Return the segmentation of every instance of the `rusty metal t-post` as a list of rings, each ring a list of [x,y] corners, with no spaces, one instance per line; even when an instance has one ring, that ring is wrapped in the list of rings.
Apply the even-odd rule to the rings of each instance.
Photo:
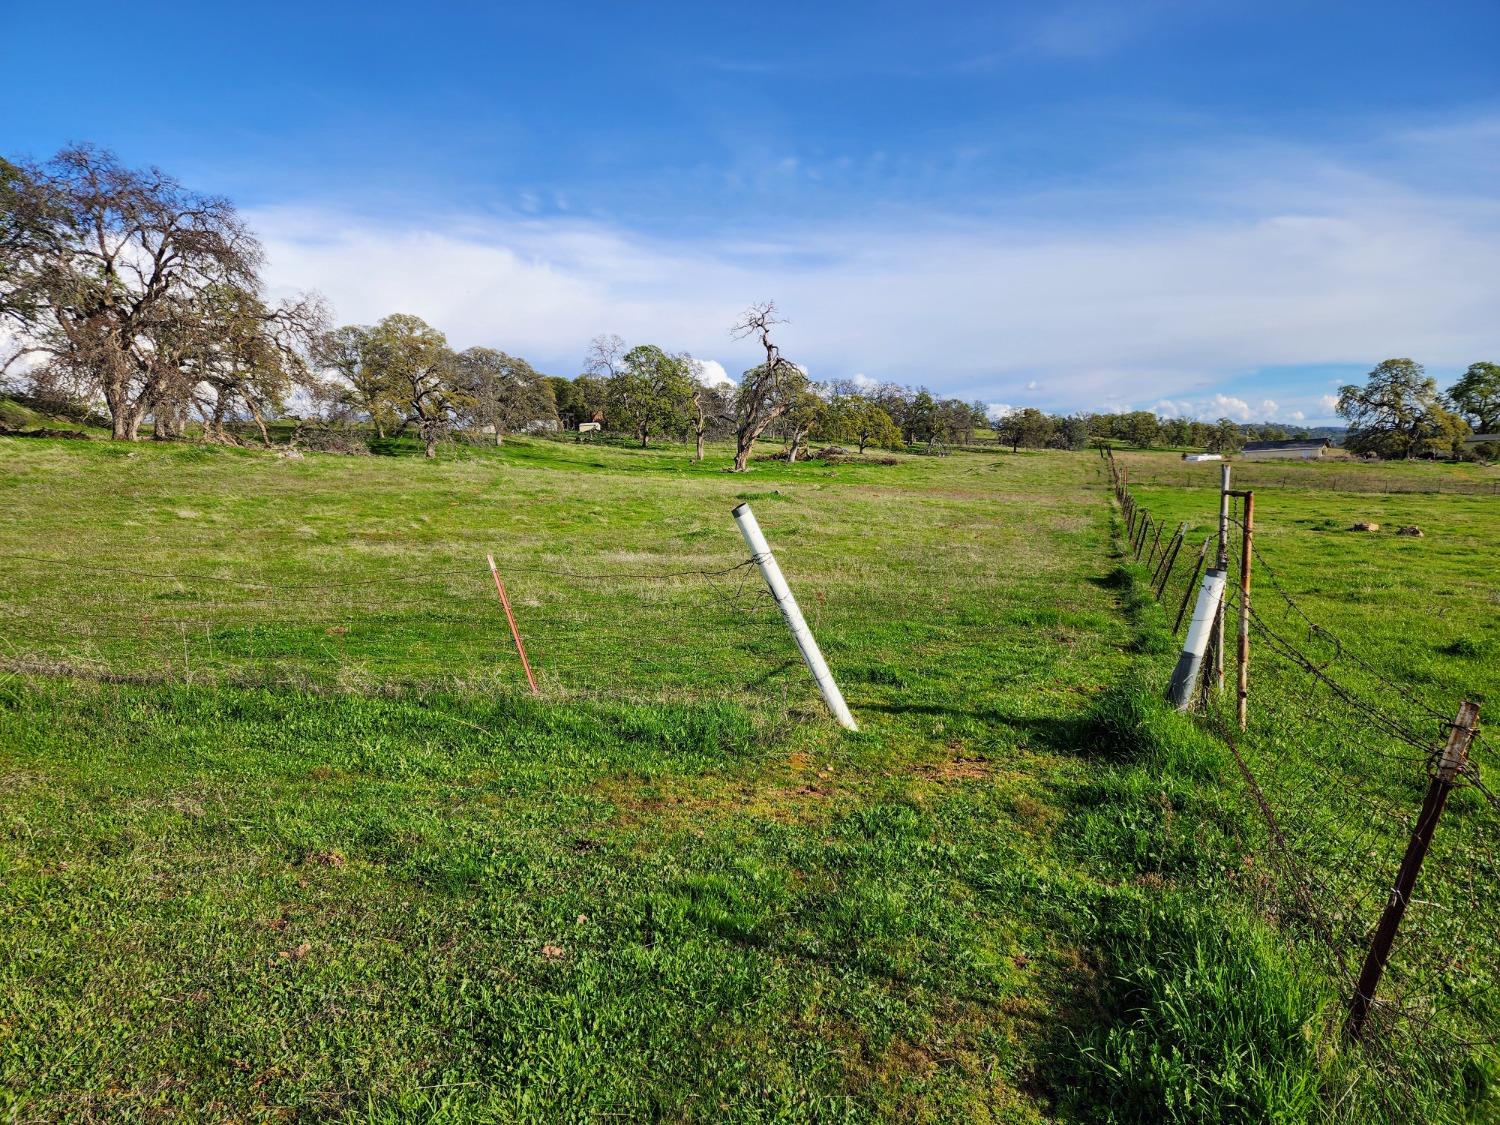
[[[1460,706],[1446,745],[1439,759],[1387,903],[1377,928],[1349,1005],[1344,1034],[1353,1041],[1361,1038],[1398,930],[1409,903],[1438,822],[1458,773],[1466,763],[1469,744],[1478,727],[1478,704],[1465,700]]]

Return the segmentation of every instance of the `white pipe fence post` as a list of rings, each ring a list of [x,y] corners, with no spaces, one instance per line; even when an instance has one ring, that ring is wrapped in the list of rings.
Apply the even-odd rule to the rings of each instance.
[[[796,601],[788,586],[752,511],[747,503],[741,503],[733,509],[734,519],[790,629],[805,661],[830,711],[841,726],[853,732],[858,728],[804,618]]]
[[[1229,500],[1231,473],[1231,465],[1226,462],[1221,465],[1221,488],[1219,518],[1217,566],[1227,574],[1229,562],[1228,549],[1229,519]],[[1215,623],[1212,649],[1213,661],[1214,688],[1222,692],[1224,684],[1225,627],[1222,614]]]
[[[1172,675],[1166,696],[1177,710],[1184,711],[1189,707],[1208,644],[1220,609],[1226,582],[1227,569],[1211,568],[1205,573],[1182,652]]]

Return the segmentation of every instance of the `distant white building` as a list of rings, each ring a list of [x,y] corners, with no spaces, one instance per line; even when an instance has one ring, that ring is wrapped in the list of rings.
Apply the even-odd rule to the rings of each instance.
[[[1321,459],[1328,455],[1330,444],[1326,439],[1309,438],[1272,441],[1262,441],[1246,442],[1241,455],[1243,460],[1271,460],[1276,459],[1309,460]]]

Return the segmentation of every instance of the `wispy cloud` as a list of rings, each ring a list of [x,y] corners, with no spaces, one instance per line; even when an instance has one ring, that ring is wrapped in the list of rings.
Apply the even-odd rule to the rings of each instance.
[[[751,349],[729,343],[727,327],[751,300],[775,298],[791,320],[782,332],[786,351],[827,378],[852,374],[920,383],[969,398],[1071,409],[1163,400],[1212,407],[1215,392],[1257,370],[1284,365],[1368,363],[1395,353],[1452,369],[1500,353],[1499,203],[1466,178],[1415,186],[1383,164],[1339,163],[1307,153],[1216,153],[1215,172],[1238,166],[1244,173],[1228,202],[1221,187],[1172,180],[1161,189],[1199,202],[1170,219],[1129,210],[1111,221],[1106,192],[1087,215],[980,219],[910,211],[875,222],[786,228],[763,240],[735,234],[675,240],[575,218],[428,216],[400,222],[311,207],[266,208],[249,216],[266,239],[272,279],[281,287],[315,287],[329,295],[343,319],[367,321],[396,310],[416,312],[447,331],[456,344],[497,343],[565,374],[578,365],[590,337],[606,330],[715,358],[733,373],[755,361]],[[1225,396],[1230,417],[1277,410],[1321,414],[1314,386],[1302,396],[1271,386]],[[1430,150],[1444,135],[1433,130],[1420,140]],[[1475,125],[1453,133],[1468,144]]]

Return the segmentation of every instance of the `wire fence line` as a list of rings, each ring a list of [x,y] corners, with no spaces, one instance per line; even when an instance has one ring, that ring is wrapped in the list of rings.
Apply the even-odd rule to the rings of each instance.
[[[1357,1037],[1396,1109],[1410,1108],[1413,1091],[1436,1071],[1481,1056],[1494,1065],[1500,1040],[1500,802],[1484,779],[1496,761],[1481,732],[1476,732],[1435,814],[1430,807],[1446,746],[1462,713],[1457,692],[1398,679],[1368,642],[1330,628],[1302,606],[1277,566],[1247,534],[1247,496],[1228,493],[1223,555],[1230,578],[1220,613],[1229,637],[1205,663],[1195,711],[1231,752],[1248,816],[1242,863],[1232,878],[1300,955],[1310,955],[1331,975],[1348,1004],[1331,1006],[1323,1033],[1331,1045]],[[1179,632],[1186,626],[1181,611],[1204,567],[1218,561],[1217,533],[1196,550],[1136,501],[1127,471],[1103,454],[1123,516],[1126,554],[1146,564],[1155,593]],[[1353,1017],[1381,935],[1394,913],[1397,928],[1362,1025]],[[1241,659],[1234,635],[1242,618],[1246,625],[1248,701],[1242,726],[1235,699]],[[1413,888],[1402,894],[1400,879],[1424,830],[1432,846]],[[1159,534],[1178,549],[1163,551]]]
[[[73,675],[125,681],[215,683],[377,693],[413,689],[484,691],[525,689],[526,681],[482,547],[458,556],[453,547],[407,568],[399,557],[279,556],[267,565],[197,554],[178,571],[169,552],[153,565],[106,557],[62,558],[23,551],[0,554],[6,592],[0,598],[0,672]],[[530,543],[495,556],[543,696],[634,701],[733,699],[783,716],[819,714],[818,693],[753,556],[731,529],[721,542],[613,548]],[[972,645],[976,606],[992,606],[1005,579],[970,542],[944,550],[898,544],[878,553],[848,558],[827,544],[793,549],[783,563],[803,614],[837,674],[878,687],[891,677],[867,641],[881,632],[899,634],[905,650],[928,662],[960,658],[963,643]]]
[[[0,600],[0,661],[15,671],[60,671],[104,677],[289,685],[362,690],[516,682],[521,670],[486,564],[320,581],[266,581],[227,574],[179,573],[23,555],[6,555],[12,582],[25,594]],[[691,684],[700,694],[704,684],[741,685],[774,676],[795,653],[751,558],[719,566],[654,570],[599,570],[517,563],[504,568],[529,652],[548,694],[655,698]]]
[[[1492,469],[1486,471],[1487,479],[1466,479],[1448,476],[1440,479],[1402,478],[1376,464],[1368,464],[1358,468],[1347,462],[1311,462],[1295,469],[1279,463],[1236,460],[1233,464],[1241,482],[1248,487],[1294,491],[1326,491],[1371,494],[1440,494],[1486,496],[1500,496],[1500,476]],[[1161,463],[1153,459],[1121,458],[1128,470],[1131,483],[1142,487],[1217,490],[1217,462],[1204,462],[1192,467]]]

